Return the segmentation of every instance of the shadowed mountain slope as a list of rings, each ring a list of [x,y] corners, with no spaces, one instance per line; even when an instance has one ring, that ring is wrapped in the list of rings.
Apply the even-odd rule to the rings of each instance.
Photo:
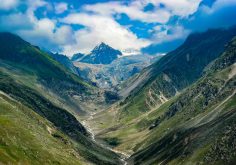
[[[24,164],[31,164],[31,162],[45,163],[55,164],[53,163],[66,164],[76,164],[80,162],[92,162],[98,164],[120,164],[119,157],[114,153],[98,145],[89,137],[90,135],[77,119],[87,109],[81,108],[80,104],[86,100],[86,104],[95,97],[99,98],[99,90],[91,86],[56,61],[46,53],[26,42],[19,37],[9,33],[0,33],[0,72],[1,112],[0,119],[1,125],[0,156],[0,162],[5,162],[13,164],[24,162]],[[46,140],[48,145],[52,143],[52,146],[46,146],[42,143],[45,139],[42,137],[48,137]],[[33,128],[28,131],[25,127],[27,124]],[[68,152],[60,151],[67,148]]]

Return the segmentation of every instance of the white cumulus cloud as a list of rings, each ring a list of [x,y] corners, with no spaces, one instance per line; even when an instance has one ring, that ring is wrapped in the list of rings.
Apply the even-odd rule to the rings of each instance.
[[[146,6],[139,5],[135,3],[131,3],[130,5],[125,5],[121,2],[108,2],[106,3],[100,3],[93,5],[87,5],[83,8],[85,11],[89,11],[106,16],[113,15],[119,13],[119,14],[123,13],[128,15],[131,19],[135,20],[139,20],[143,22],[151,22],[166,23],[169,19],[171,15],[170,16],[170,12],[164,9],[160,9],[150,12],[144,12],[143,9]]]
[[[0,0],[0,10],[7,10],[12,9],[18,5],[19,1],[17,0]]]
[[[151,22],[160,23],[166,23],[169,21],[170,17],[175,15],[177,16],[186,17],[192,14],[197,11],[199,5],[202,0],[134,0],[136,1],[131,1],[131,3],[126,4],[122,2],[112,2],[100,3],[89,5],[85,5],[83,9],[86,11],[88,11],[103,15],[113,15],[119,13],[123,13],[127,15],[133,20],[139,20],[139,21],[151,23]],[[155,8],[151,11],[144,11],[144,8],[149,4],[152,4]]]
[[[55,6],[55,10],[56,14],[60,14],[66,12],[64,11],[68,10],[68,4],[64,2],[60,2],[62,3],[56,3]]]
[[[151,32],[153,33],[152,38],[153,43],[157,44],[160,43],[166,42],[178,39],[186,37],[190,32],[190,31],[185,29],[183,26],[177,25],[173,26],[167,25],[159,25],[155,27],[154,28]]]
[[[76,44],[72,45],[69,45],[65,47],[65,53],[70,55],[79,51],[84,52],[82,53],[87,53],[95,46],[101,42],[104,42],[117,49],[123,50],[130,49],[139,49],[146,46],[151,43],[147,40],[143,39],[138,39],[138,37],[133,33],[126,28],[117,23],[112,17],[106,17],[99,15],[91,15],[83,13],[79,13],[75,14],[71,14],[66,17],[60,21],[69,24],[77,24],[85,26],[86,27],[76,31],[75,34]]]
[[[179,19],[188,19],[188,17],[196,12],[202,0],[143,0],[121,1],[110,1],[99,3],[84,5],[79,8],[71,7],[73,5],[66,1],[57,3],[46,0],[27,0],[23,1],[17,0],[0,0],[0,10],[8,10],[9,13],[0,15],[0,30],[4,31],[8,30],[17,34],[32,43],[51,50],[63,52],[68,55],[71,55],[78,52],[87,53],[99,43],[104,42],[113,47],[122,51],[127,52],[134,50],[138,51],[142,48],[154,43],[156,44],[170,41],[182,38],[189,34],[190,31],[184,28],[184,25],[179,25],[177,20],[175,23],[170,23],[171,18],[175,16]],[[235,3],[235,0],[216,0],[212,7],[207,8],[208,13],[214,12],[215,10],[223,5]],[[131,21],[127,20],[125,25],[120,24],[118,20],[123,14],[127,15]],[[44,10],[44,13],[40,16],[36,16],[39,8]],[[22,4],[27,8],[24,10],[20,10],[17,6]],[[132,20],[139,21],[137,27],[134,29],[131,28],[136,26]],[[139,33],[146,30],[148,36]],[[146,7],[151,4],[152,7],[148,11]],[[144,25],[144,27],[140,26],[138,25]],[[139,28],[143,30],[136,30]]]

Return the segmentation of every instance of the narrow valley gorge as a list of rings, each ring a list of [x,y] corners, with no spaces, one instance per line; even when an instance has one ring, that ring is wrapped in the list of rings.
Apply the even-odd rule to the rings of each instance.
[[[236,23],[225,18],[235,18],[231,10],[236,8],[233,1],[191,1],[187,0],[173,1],[112,1],[76,2],[72,0],[67,2],[39,0],[22,2],[18,0],[6,1],[0,1],[0,165],[207,165],[236,165]],[[11,21],[3,24],[2,19]],[[35,20],[40,23],[31,25]],[[33,27],[36,31],[27,31]],[[200,25],[198,20],[205,20]],[[231,12],[229,17],[227,10]]]
[[[20,126],[2,113],[0,122],[5,122],[1,138],[1,161],[18,160],[23,158],[23,162],[52,163],[56,161],[72,164],[82,163],[107,164],[175,164],[179,162],[187,165],[190,161],[194,164],[210,162],[234,161],[233,153],[232,158],[225,155],[229,152],[235,152],[229,146],[230,141],[224,141],[220,143],[226,151],[213,149],[219,145],[214,143],[223,136],[233,139],[232,124],[234,123],[236,91],[235,81],[236,75],[235,69],[236,51],[236,28],[218,29],[190,35],[180,47],[164,56],[159,60],[149,66],[120,86],[121,90],[117,91],[111,91],[94,86],[78,77],[63,65],[53,60],[50,56],[11,33],[0,33],[0,39],[1,43],[7,39],[10,46],[1,46],[0,51],[7,54],[1,54],[1,106],[9,115],[22,121]],[[56,158],[57,152],[51,143],[56,143],[61,149],[71,151],[65,153],[59,152],[69,159]],[[30,122],[34,129],[30,131],[24,130],[25,134],[17,134],[18,131],[7,132],[13,129],[23,130],[25,125]],[[45,149],[38,145],[39,141],[43,142],[52,147],[46,149],[52,156],[45,159]],[[20,137],[24,141],[16,151],[14,145]],[[13,158],[12,155],[23,155],[23,157]],[[228,130],[230,134],[224,135],[224,130]],[[38,138],[37,142],[26,142]],[[47,74],[41,68],[48,69]],[[18,138],[9,138],[9,134]],[[33,158],[30,154],[39,155]],[[209,47],[206,53],[204,47]],[[198,68],[191,68],[196,64]],[[130,91],[125,94],[121,91]],[[60,78],[63,73],[65,78]],[[20,58],[24,54],[24,59]],[[17,107],[17,113],[14,112]],[[220,156],[218,160],[216,155]]]

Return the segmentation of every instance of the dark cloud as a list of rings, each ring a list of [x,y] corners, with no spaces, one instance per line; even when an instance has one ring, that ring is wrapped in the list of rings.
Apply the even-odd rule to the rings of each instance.
[[[192,32],[199,31],[205,31],[208,29],[215,28],[219,28],[232,26],[236,24],[236,3],[232,1],[212,0],[205,0],[199,5],[199,9],[194,14],[187,18],[182,18],[174,17],[167,23],[173,26],[174,24],[178,24],[184,27],[184,29],[188,30]],[[183,42],[186,37],[184,35],[182,39],[176,39],[172,41],[157,44],[153,44],[141,50],[145,53],[149,53],[152,54],[168,52],[174,49],[179,46]]]
[[[185,20],[183,23],[184,27],[193,31],[204,31],[210,28],[215,28],[226,27],[231,26],[236,24],[236,3],[234,4],[226,5],[226,6],[214,9],[210,8],[209,10],[213,10],[208,12],[210,12],[211,13],[207,13],[206,8],[206,6],[201,6],[199,10],[188,20]],[[211,6],[214,7],[214,6],[215,5]]]

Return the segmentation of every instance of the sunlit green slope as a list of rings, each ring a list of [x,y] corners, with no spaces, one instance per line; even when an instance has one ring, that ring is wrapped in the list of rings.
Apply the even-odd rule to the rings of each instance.
[[[122,90],[126,91],[134,88],[132,91],[124,101],[120,103],[121,113],[121,117],[124,120],[129,120],[136,117],[144,112],[158,107],[190,85],[194,82],[198,80],[204,74],[206,66],[218,57],[223,51],[225,46],[236,34],[236,27],[232,27],[228,29],[219,29],[209,30],[205,32],[201,33],[197,33],[191,34],[181,46],[175,50],[169,53],[152,65],[144,70],[140,75],[133,80],[126,84],[126,87]]]

